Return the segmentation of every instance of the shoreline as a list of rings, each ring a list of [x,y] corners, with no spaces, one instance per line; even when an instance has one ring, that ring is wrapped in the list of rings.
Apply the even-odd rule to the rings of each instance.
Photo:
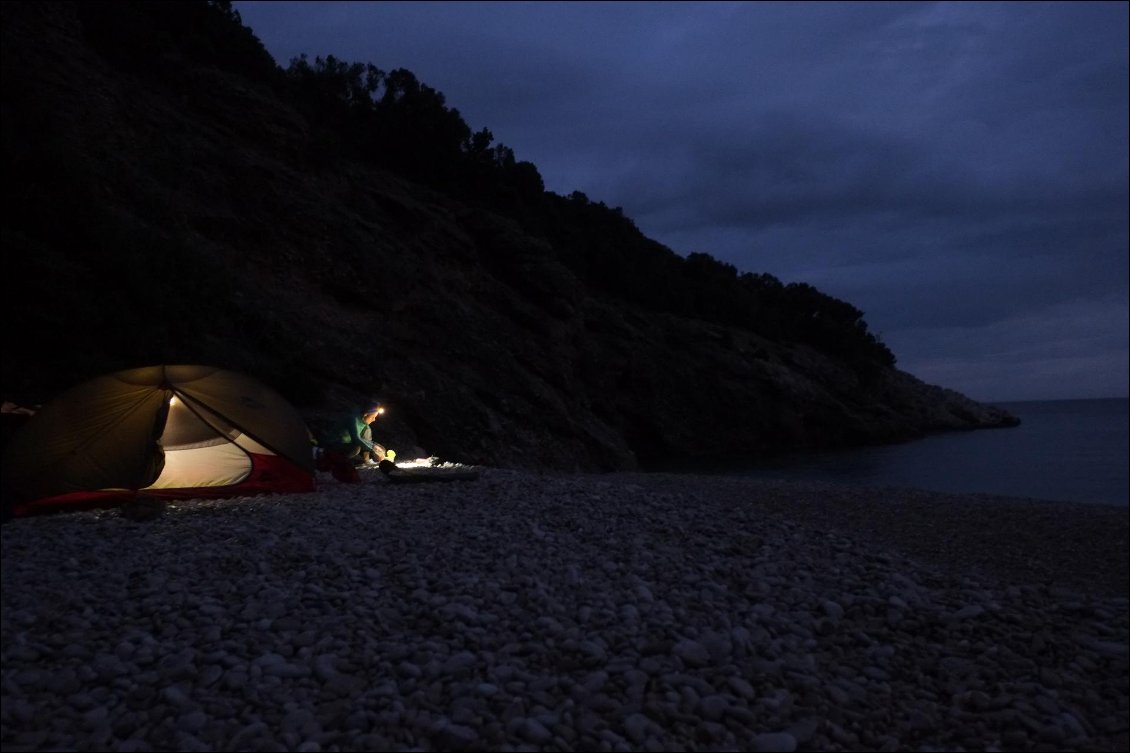
[[[1127,510],[1087,505],[845,487],[819,483],[639,473],[543,474],[486,468],[478,481],[394,486],[372,471],[353,487],[320,475],[318,493],[176,503],[153,522],[133,523],[110,511],[14,520],[3,526],[3,746],[5,750],[453,750],[795,750],[908,749],[1123,750],[1127,741]]]

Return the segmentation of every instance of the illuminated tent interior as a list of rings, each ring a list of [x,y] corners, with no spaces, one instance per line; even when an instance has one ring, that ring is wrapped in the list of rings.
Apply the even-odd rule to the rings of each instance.
[[[310,433],[300,415],[282,396],[248,376],[206,366],[155,366],[124,371],[98,378],[71,389],[47,405],[22,427],[6,448],[3,461],[5,495],[16,498],[10,513],[16,517],[60,510],[115,506],[141,495],[176,498],[240,496],[272,492],[306,492],[315,489]]]

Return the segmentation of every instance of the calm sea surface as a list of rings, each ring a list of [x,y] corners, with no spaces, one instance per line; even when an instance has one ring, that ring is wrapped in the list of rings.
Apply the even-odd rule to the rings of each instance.
[[[945,492],[974,493],[1127,506],[1130,495],[1128,452],[1130,445],[1130,401],[1122,399],[995,403],[1021,419],[1021,425],[1015,428],[942,433],[905,444],[830,452],[804,456],[787,456],[741,466],[696,468],[697,472],[785,479],[826,481],[865,486],[908,487]]]

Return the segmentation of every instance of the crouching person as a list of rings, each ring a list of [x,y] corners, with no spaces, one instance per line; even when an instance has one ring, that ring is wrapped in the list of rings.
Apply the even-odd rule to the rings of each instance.
[[[357,472],[359,468],[376,467],[385,456],[385,449],[372,441],[371,425],[384,410],[380,403],[367,403],[361,408],[359,413],[352,413],[340,421],[320,444],[323,450],[319,463],[319,470],[328,470],[338,480],[344,483],[356,483],[361,480]]]

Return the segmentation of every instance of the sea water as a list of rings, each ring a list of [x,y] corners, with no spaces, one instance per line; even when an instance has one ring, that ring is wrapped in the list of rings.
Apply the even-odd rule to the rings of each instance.
[[[1130,492],[1128,452],[1130,448],[1130,401],[1126,399],[1106,399],[1030,402],[994,403],[1021,419],[1019,427],[938,433],[903,444],[778,457],[725,467],[699,468],[695,471],[766,478],[822,481],[872,487],[905,487],[952,493],[973,493],[1126,506]]]

